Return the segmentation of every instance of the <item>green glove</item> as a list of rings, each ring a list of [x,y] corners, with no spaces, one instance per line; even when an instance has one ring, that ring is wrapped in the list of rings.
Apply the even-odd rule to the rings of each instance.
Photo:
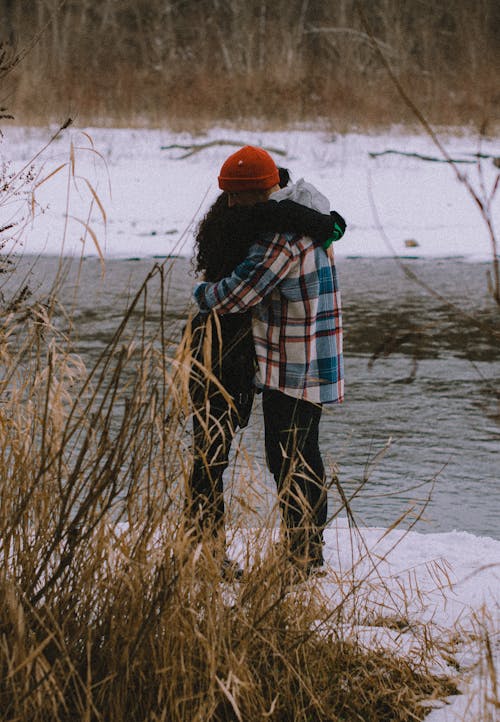
[[[326,251],[333,242],[340,240],[345,233],[346,225],[345,221],[342,216],[333,210],[330,214],[333,222],[333,232],[331,236],[323,243],[323,247]]]

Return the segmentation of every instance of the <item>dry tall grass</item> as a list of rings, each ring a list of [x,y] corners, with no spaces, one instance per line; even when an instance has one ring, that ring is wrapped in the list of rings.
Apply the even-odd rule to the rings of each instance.
[[[286,583],[285,567],[270,545],[265,521],[258,520],[264,531],[252,533],[248,526],[257,521],[246,498],[237,500],[245,513],[232,531],[247,562],[247,575],[241,584],[223,583],[220,574],[220,549],[210,540],[195,541],[182,509],[190,459],[185,397],[189,360],[177,353],[177,338],[164,311],[151,329],[148,300],[157,293],[166,312],[170,266],[154,265],[92,368],[85,368],[72,343],[70,322],[62,324],[55,312],[57,291],[37,301],[24,287],[12,294],[5,285],[0,317],[0,706],[4,720],[206,721],[249,720],[409,721],[426,717],[425,700],[452,692],[451,684],[431,672],[436,649],[425,627],[419,635],[421,654],[410,657],[360,643],[353,631],[359,622],[373,617],[364,583],[372,591],[374,582],[356,578],[351,570],[334,578],[339,593],[334,601],[324,597],[314,581],[291,589]],[[19,173],[3,179],[1,202],[19,189]],[[405,615],[404,596],[398,611],[397,624]]]
[[[423,700],[450,692],[451,685],[429,673],[430,653],[417,661],[355,643],[349,632],[362,614],[362,585],[338,579],[339,589],[348,584],[334,608],[313,583],[291,590],[284,582],[284,568],[267,544],[268,536],[242,530],[242,552],[251,563],[244,582],[235,586],[221,581],[219,550],[208,540],[195,543],[182,509],[189,454],[184,436],[185,416],[180,392],[185,367],[175,358],[164,319],[159,319],[157,335],[144,334],[147,292],[153,281],[163,294],[168,270],[156,265],[140,289],[106,349],[92,369],[86,370],[65,336],[52,320],[51,306],[33,302],[3,309],[1,328],[0,485],[0,628],[0,706],[4,720],[274,720],[411,720],[424,718]]]
[[[169,0],[80,2],[55,0],[33,3],[0,2],[3,20],[0,39],[20,49],[37,41],[11,84],[11,96],[19,121],[34,122],[70,115],[87,124],[164,124],[191,129],[216,122],[240,122],[255,118],[274,126],[326,118],[334,129],[378,126],[412,119],[386,80],[384,70],[360,15],[364,12],[402,84],[412,89],[420,105],[433,122],[451,124],[497,122],[500,97],[498,93],[500,14],[495,0],[402,3],[397,0],[340,0],[336,2],[310,2],[306,0],[206,0]]]
[[[454,691],[448,680],[431,673],[436,648],[426,628],[420,629],[421,654],[411,658],[362,644],[353,632],[359,623],[405,624],[404,596],[395,619],[375,619],[367,600],[373,584],[348,573],[334,577],[339,593],[334,604],[314,582],[290,590],[281,559],[274,554],[266,531],[251,533],[245,525],[256,521],[247,498],[238,499],[245,512],[233,534],[240,539],[240,552],[247,561],[246,581],[236,586],[220,581],[220,551],[209,539],[195,543],[183,510],[184,487],[191,456],[186,436],[185,386],[188,360],[176,354],[176,340],[165,314],[161,314],[152,333],[147,303],[151,292],[159,294],[166,309],[169,266],[155,266],[132,301],[105,350],[89,370],[77,355],[67,328],[56,319],[56,294],[32,301],[26,286],[2,297],[0,326],[0,710],[4,720],[173,720],[267,720],[406,721],[425,718],[425,701]],[[29,163],[23,171],[2,177],[0,204],[27,190],[35,178]],[[0,236],[22,238],[23,226],[0,228]],[[10,259],[3,257],[1,269],[11,274]]]
[[[220,572],[221,550],[209,539],[196,542],[183,512],[186,480],[191,456],[185,401],[189,359],[177,352],[178,338],[166,316],[170,266],[153,266],[93,367],[86,369],[71,341],[72,319],[57,311],[57,288],[63,276],[56,278],[53,292],[36,301],[25,285],[13,291],[3,282],[0,327],[0,705],[3,720],[132,720],[308,720],[411,720],[425,716],[423,700],[450,692],[449,682],[430,673],[433,646],[417,660],[359,644],[350,633],[365,608],[360,580],[338,578],[339,600],[325,599],[314,583],[290,590],[283,561],[274,553],[268,530],[252,533],[244,526],[257,523],[248,498],[238,499],[243,512],[233,530],[248,568],[243,584],[223,583]],[[11,172],[3,180],[0,203],[31,189],[32,174]],[[148,304],[152,294],[159,295],[163,311],[152,325]],[[7,280],[15,272],[15,257],[3,257]],[[10,238],[15,227],[1,230]]]

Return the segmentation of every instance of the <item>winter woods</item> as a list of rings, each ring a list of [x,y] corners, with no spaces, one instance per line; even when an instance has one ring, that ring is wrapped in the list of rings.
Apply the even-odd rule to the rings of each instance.
[[[18,115],[33,121],[49,112],[117,122],[173,122],[194,116],[200,121],[262,116],[274,122],[325,117],[340,127],[356,124],[364,126],[407,119],[408,112],[387,80],[376,44],[403,82],[410,85],[421,107],[436,122],[482,123],[498,116],[498,89],[500,6],[493,0],[401,3],[397,0],[318,2],[310,0],[162,0],[85,0],[38,0],[32,3],[1,0],[0,40],[19,51],[37,37],[37,43],[10,84]]]

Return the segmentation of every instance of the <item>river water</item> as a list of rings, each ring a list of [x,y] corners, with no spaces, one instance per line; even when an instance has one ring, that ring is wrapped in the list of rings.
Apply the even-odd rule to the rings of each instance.
[[[337,261],[343,300],[345,336],[346,399],[344,404],[324,408],[320,441],[329,472],[336,469],[358,525],[387,527],[406,514],[401,526],[424,532],[460,530],[500,539],[500,336],[500,312],[488,294],[487,280],[488,264],[471,263],[455,259],[431,260],[405,259],[406,272],[395,259],[344,258]],[[173,339],[177,336],[190,306],[190,292],[195,281],[188,259],[149,259],[107,260],[104,278],[98,259],[90,258],[67,267],[57,295],[70,311],[78,338],[78,350],[88,365],[97,357],[120,322],[127,304],[155,263],[164,263],[169,267],[166,309]],[[42,296],[52,283],[59,263],[55,258],[21,259],[16,275]],[[257,399],[249,426],[244,433],[244,443],[257,460],[270,494],[274,492],[273,482],[264,467],[260,398]],[[152,329],[159,314],[159,299],[151,293],[148,320]],[[339,491],[331,490],[330,510],[333,515],[340,504]]]

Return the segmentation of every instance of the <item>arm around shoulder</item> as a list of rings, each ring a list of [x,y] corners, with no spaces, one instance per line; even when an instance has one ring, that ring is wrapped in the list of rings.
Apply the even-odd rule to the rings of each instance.
[[[206,282],[198,284],[194,291],[194,298],[201,310],[207,311],[213,309],[221,313],[229,313],[242,312],[259,303],[276,287],[287,274],[294,259],[294,251],[285,236],[277,234],[270,242],[260,241],[252,246],[246,259],[236,267],[231,275],[217,282],[211,283]]]

